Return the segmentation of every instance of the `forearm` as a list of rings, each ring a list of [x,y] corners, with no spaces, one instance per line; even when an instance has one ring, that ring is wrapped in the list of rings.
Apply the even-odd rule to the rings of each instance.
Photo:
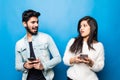
[[[70,64],[76,63],[75,62],[75,58],[73,57],[71,58],[70,59]]]
[[[16,62],[16,67],[15,65],[16,70],[22,71],[26,70],[23,65],[24,65],[24,63],[18,62]]]
[[[61,62],[61,57],[59,56],[57,57],[55,57],[50,60],[46,61],[45,61],[42,63],[45,70],[46,70],[50,69],[54,67],[59,63]]]

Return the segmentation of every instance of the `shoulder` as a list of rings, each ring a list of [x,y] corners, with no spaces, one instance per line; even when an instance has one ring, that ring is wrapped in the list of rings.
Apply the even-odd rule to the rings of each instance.
[[[71,38],[68,42],[68,44],[72,45],[74,43],[75,39],[76,38]]]
[[[103,47],[103,44],[101,42],[97,42],[97,44],[95,45]]]
[[[53,40],[51,36],[49,34],[41,32],[40,31],[36,37],[36,40],[43,42],[48,42],[52,40]]]
[[[72,38],[68,40],[68,43],[73,43],[75,40],[75,38]]]
[[[16,44],[20,44],[24,42],[25,37],[24,37],[20,39],[16,42]]]
[[[96,42],[98,43],[94,43],[94,47],[98,49],[103,49],[104,47],[102,43],[100,42]]]
[[[47,38],[51,37],[49,34],[41,32],[38,32],[38,36],[42,37],[46,37]]]
[[[23,38],[19,39],[16,43],[16,47],[22,47],[26,44],[24,44],[25,40],[25,35]]]
[[[75,38],[72,38],[68,41],[73,42],[75,41]]]

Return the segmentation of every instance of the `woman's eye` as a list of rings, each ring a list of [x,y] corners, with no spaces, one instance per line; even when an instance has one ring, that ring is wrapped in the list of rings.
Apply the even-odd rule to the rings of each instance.
[[[84,25],[84,27],[87,27],[87,25]]]

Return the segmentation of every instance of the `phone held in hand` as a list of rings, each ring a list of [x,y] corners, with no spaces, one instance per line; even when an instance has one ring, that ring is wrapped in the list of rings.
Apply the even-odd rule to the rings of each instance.
[[[80,54],[80,58],[83,59],[87,58],[89,56],[86,54]]]
[[[31,57],[27,59],[30,61],[33,61],[37,59],[33,57]]]

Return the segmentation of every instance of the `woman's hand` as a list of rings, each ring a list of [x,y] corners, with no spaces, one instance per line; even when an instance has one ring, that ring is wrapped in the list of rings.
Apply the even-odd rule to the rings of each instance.
[[[85,64],[87,64],[91,67],[92,67],[94,63],[90,58],[87,57],[83,60],[89,61]]]
[[[87,57],[81,58],[80,55],[76,55],[76,56],[71,58],[70,60],[70,64],[77,63],[75,64],[83,63],[87,64],[91,67],[92,67],[94,63],[91,59]]]
[[[74,63],[78,64],[79,63],[87,63],[89,62],[80,57],[80,55],[76,55],[76,56],[71,58],[70,60],[70,64]]]

